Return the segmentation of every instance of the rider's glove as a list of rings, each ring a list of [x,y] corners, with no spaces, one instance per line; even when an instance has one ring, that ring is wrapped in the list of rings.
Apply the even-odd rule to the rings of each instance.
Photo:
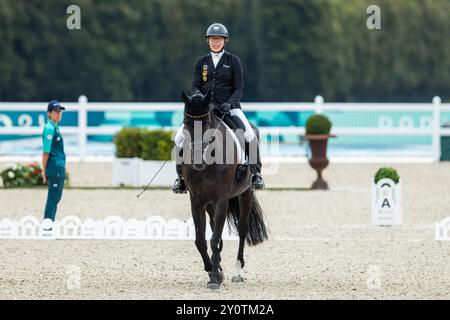
[[[224,103],[220,105],[217,109],[220,113],[225,114],[230,113],[231,107],[231,103],[227,102],[224,102]]]

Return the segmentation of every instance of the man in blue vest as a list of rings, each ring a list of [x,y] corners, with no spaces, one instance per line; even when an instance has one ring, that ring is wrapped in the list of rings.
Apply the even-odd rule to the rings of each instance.
[[[47,113],[49,120],[44,127],[42,136],[43,140],[42,168],[42,172],[44,184],[48,181],[48,194],[45,209],[44,219],[50,219],[54,221],[56,216],[57,206],[61,198],[64,185],[66,170],[66,156],[64,152],[64,146],[63,139],[58,124],[62,118],[62,111],[66,109],[56,100],[53,100],[49,102],[47,109]]]

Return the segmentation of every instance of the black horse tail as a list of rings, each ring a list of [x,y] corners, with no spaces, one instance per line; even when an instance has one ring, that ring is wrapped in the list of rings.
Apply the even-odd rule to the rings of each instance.
[[[263,212],[255,195],[253,195],[252,200],[252,206],[249,217],[248,222],[248,231],[246,236],[246,240],[248,245],[256,245],[263,242],[268,239],[267,232],[263,217]],[[240,213],[239,201],[238,197],[235,197],[231,199],[230,198],[229,203],[228,222],[230,227],[234,227],[235,230],[240,230],[238,225]],[[232,221],[233,222],[233,226],[230,225]]]

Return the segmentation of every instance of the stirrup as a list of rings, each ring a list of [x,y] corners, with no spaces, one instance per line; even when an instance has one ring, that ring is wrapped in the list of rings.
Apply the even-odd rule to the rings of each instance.
[[[174,193],[178,194],[187,193],[186,187],[183,179],[181,178],[177,178],[172,189]]]

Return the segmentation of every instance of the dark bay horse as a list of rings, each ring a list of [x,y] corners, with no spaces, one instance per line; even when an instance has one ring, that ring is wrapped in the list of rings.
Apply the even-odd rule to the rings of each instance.
[[[221,267],[222,233],[226,219],[238,231],[239,239],[239,246],[236,264],[236,272],[232,278],[232,282],[243,282],[242,269],[244,265],[244,251],[245,239],[249,245],[257,245],[267,239],[267,233],[263,218],[263,213],[251,187],[249,168],[245,171],[241,178],[236,179],[236,175],[239,164],[238,150],[229,131],[222,121],[214,115],[213,111],[210,107],[211,93],[189,97],[184,91],[181,97],[185,104],[184,115],[185,138],[183,143],[184,157],[187,163],[183,162],[182,167],[183,175],[190,198],[192,215],[196,232],[195,244],[203,260],[205,270],[209,275],[209,281],[207,287],[211,289],[219,289],[223,278],[223,272]],[[209,216],[212,233],[210,244],[213,256],[208,255],[207,243],[205,238],[206,218],[206,211]],[[195,130],[200,129],[201,136]],[[211,156],[209,161],[207,155]]]

